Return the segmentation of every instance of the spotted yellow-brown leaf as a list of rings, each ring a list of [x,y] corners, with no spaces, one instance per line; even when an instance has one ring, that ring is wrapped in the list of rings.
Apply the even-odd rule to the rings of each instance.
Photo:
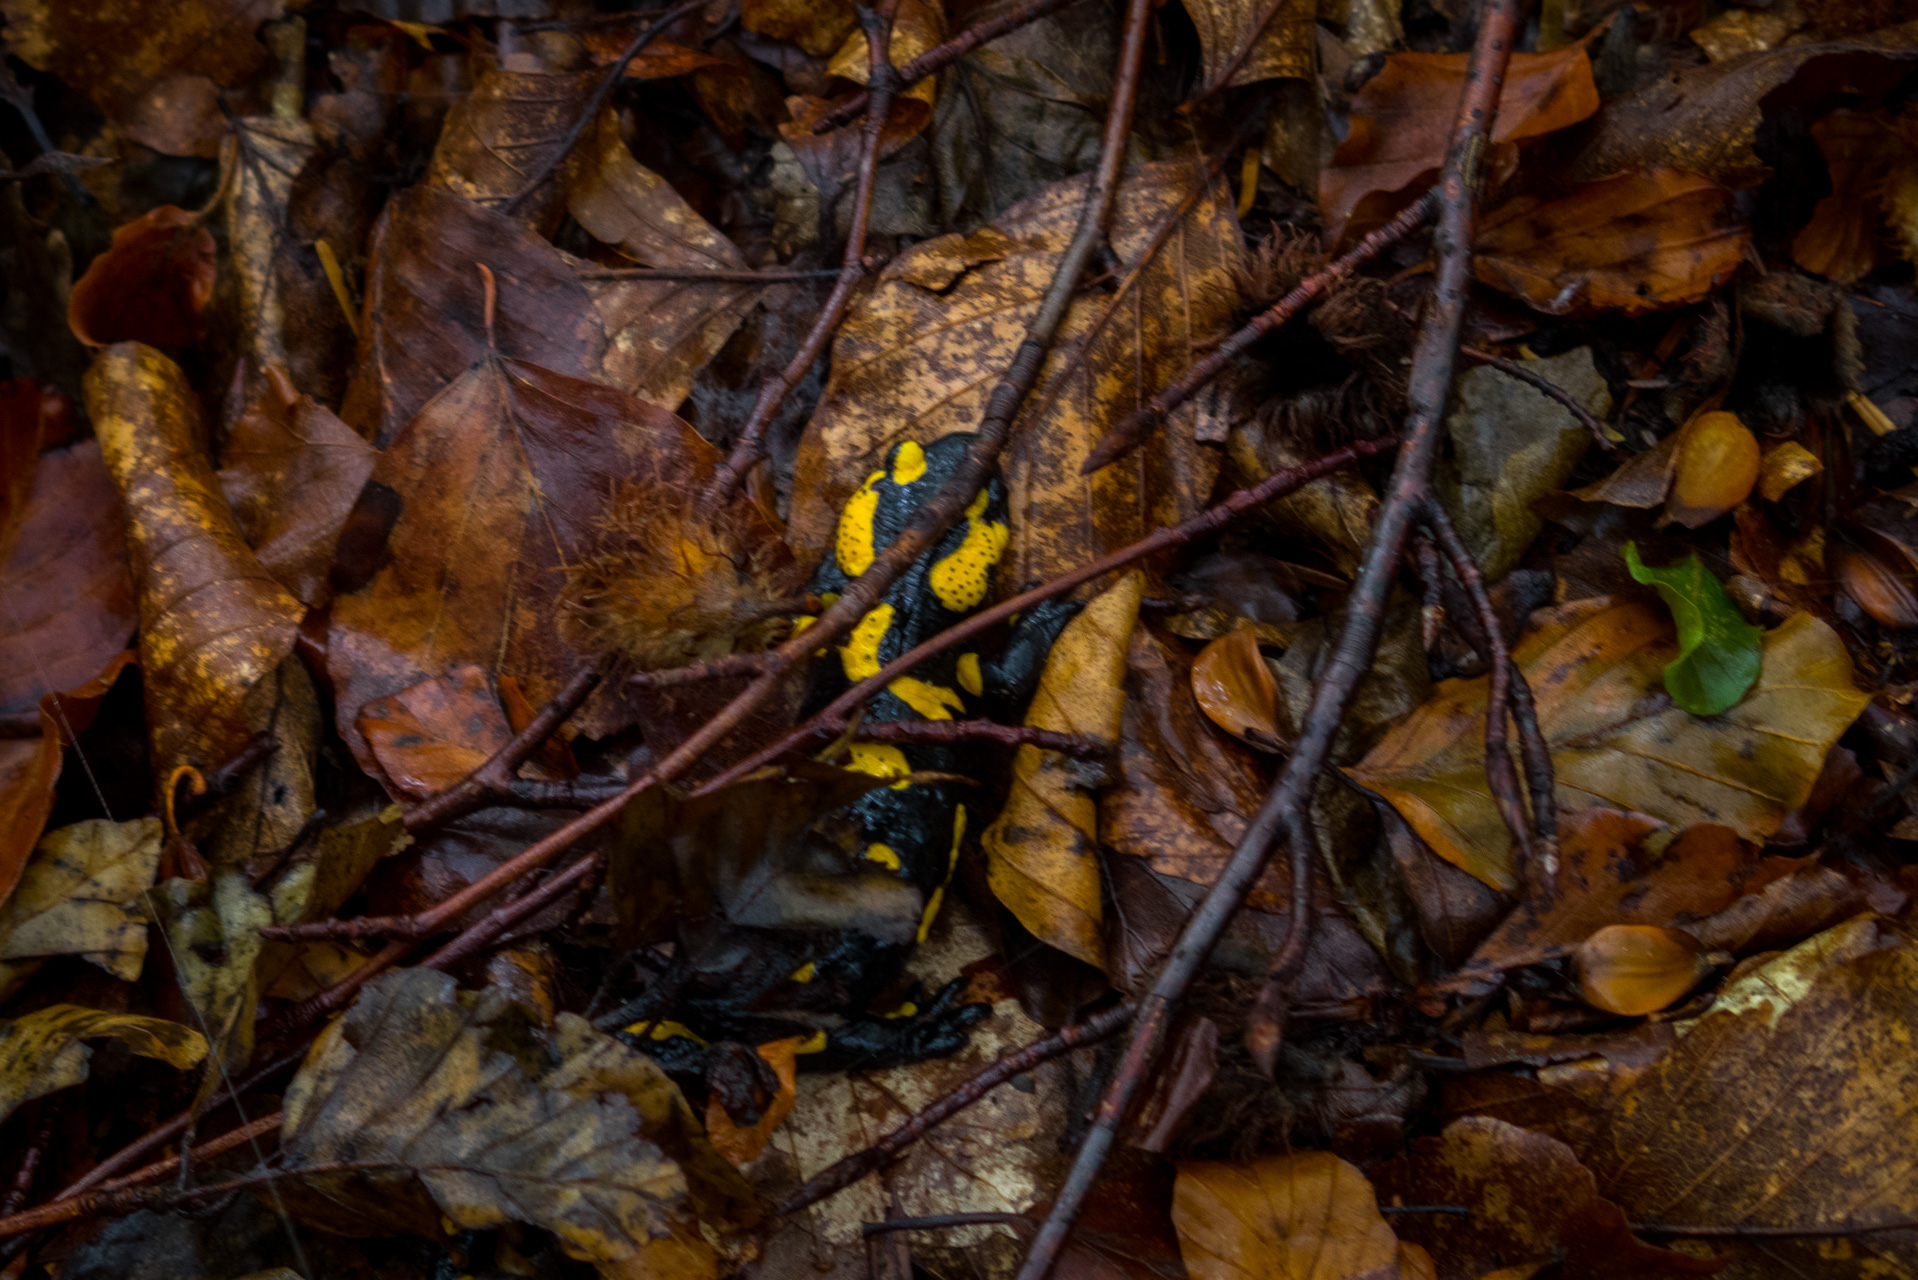
[[[182,1069],[198,1064],[207,1050],[203,1036],[188,1027],[156,1017],[111,1012],[69,1004],[53,1004],[12,1020],[0,1020],[0,1121],[24,1102],[85,1080],[91,1052],[82,1041],[105,1038],[117,1040],[130,1052]]]

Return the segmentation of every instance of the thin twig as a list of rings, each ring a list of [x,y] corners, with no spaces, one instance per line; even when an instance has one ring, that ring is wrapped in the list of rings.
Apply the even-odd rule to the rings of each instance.
[[[1219,374],[1228,363],[1265,335],[1277,329],[1323,296],[1332,287],[1422,225],[1435,207],[1435,195],[1427,193],[1387,223],[1362,239],[1352,249],[1294,287],[1288,294],[1202,357],[1193,362],[1164,390],[1109,431],[1095,446],[1081,471],[1087,475],[1119,459],[1138,445],[1148,433]]]
[[[907,1218],[896,1218],[862,1223],[862,1236],[869,1237],[903,1231],[948,1229],[968,1226],[1005,1224],[1032,1226],[1031,1218],[1019,1213],[982,1211]]]
[[[680,281],[696,283],[775,284],[833,279],[840,275],[839,270],[727,269],[634,267],[577,270],[576,277],[582,279]]]
[[[594,124],[630,62],[650,43],[684,17],[705,7],[708,0],[686,0],[668,11],[634,38],[611,66],[560,143],[542,159],[525,185],[505,203],[503,211],[510,216],[547,181],[571,153],[587,127]]]
[[[1616,450],[1619,445],[1608,437],[1601,420],[1566,390],[1518,362],[1469,345],[1461,345],[1460,353],[1471,360],[1488,366],[1525,383],[1562,406],[1592,434],[1597,443],[1609,450]]]
[[[1885,1223],[1804,1227],[1788,1227],[1725,1225],[1691,1225],[1656,1223],[1631,1223],[1630,1230],[1636,1234],[1696,1238],[1818,1238],[1845,1237],[1896,1231],[1918,1231],[1918,1219],[1902,1219]]]
[[[724,678],[765,673],[771,661],[771,655],[763,652],[726,655],[680,667],[634,673],[627,678],[628,686],[640,688],[671,688]]]
[[[867,1148],[846,1157],[812,1177],[773,1211],[778,1216],[790,1215],[823,1200],[879,1169],[933,1128],[983,1098],[992,1089],[1077,1048],[1103,1040],[1123,1028],[1133,1016],[1136,1007],[1127,1001],[1000,1059],[956,1089],[908,1119]]]
[[[883,0],[876,13],[861,6],[860,13],[868,44],[868,77],[874,106],[866,121],[853,214],[838,280],[793,357],[777,375],[766,380],[731,453],[715,472],[704,499],[708,504],[724,500],[763,454],[763,438],[780,407],[827,347],[865,273],[865,252],[884,128],[901,87],[900,74],[890,61],[890,40],[898,0]]]
[[[1518,0],[1493,0],[1484,9],[1438,190],[1437,263],[1433,294],[1420,329],[1408,382],[1408,419],[1395,470],[1346,609],[1344,624],[1319,678],[1298,739],[1270,794],[1227,865],[1189,920],[1144,999],[1127,1048],[1061,1189],[1018,1274],[1018,1280],[1042,1280],[1050,1272],[1139,1091],[1150,1075],[1169,1032],[1173,1013],[1267,861],[1273,842],[1282,832],[1289,837],[1293,866],[1291,923],[1273,968],[1286,973],[1306,952],[1311,924],[1312,871],[1316,852],[1301,821],[1351,697],[1375,653],[1389,592],[1412,524],[1425,500],[1453,375],[1469,280],[1479,168],[1517,28]]]
[[[977,23],[904,64],[900,69],[901,92],[983,45],[1047,15],[1080,2],[1076,0],[1030,0],[1002,14]],[[813,128],[814,134],[821,134],[846,125],[867,111],[871,98],[870,93],[862,91],[827,113]]]
[[[0,1205],[0,1216],[11,1215],[21,1209],[30,1193],[51,1139],[57,1111],[56,1100],[43,1098],[35,1101],[35,1111],[28,1126],[27,1141],[12,1183]]]

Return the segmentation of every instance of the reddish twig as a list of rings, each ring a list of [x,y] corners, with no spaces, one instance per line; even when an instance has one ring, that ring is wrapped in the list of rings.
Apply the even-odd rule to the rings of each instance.
[[[1169,414],[1182,405],[1220,373],[1228,363],[1262,337],[1280,327],[1323,296],[1332,287],[1422,225],[1434,207],[1435,195],[1427,193],[1387,223],[1362,239],[1352,249],[1294,287],[1287,295],[1241,328],[1206,355],[1191,363],[1175,382],[1108,432],[1095,447],[1081,471],[1087,475],[1119,459],[1138,445]]]
[[[773,1210],[777,1216],[789,1215],[823,1200],[882,1167],[933,1128],[983,1098],[992,1089],[1076,1048],[1103,1040],[1120,1030],[1131,1020],[1136,1007],[1128,1001],[1005,1056],[879,1139],[871,1146],[846,1157],[811,1178]]]
[[[519,768],[557,732],[565,720],[577,711],[603,679],[599,666],[592,666],[578,670],[557,695],[536,714],[533,720],[469,777],[406,810],[403,818],[408,831],[416,835],[435,829],[511,794]]]
[[[1344,624],[1318,679],[1302,731],[1275,785],[1223,872],[1194,912],[1144,1000],[1123,1056],[1068,1175],[1018,1274],[1018,1280],[1041,1280],[1050,1272],[1134,1101],[1157,1061],[1177,1006],[1267,861],[1272,844],[1282,832],[1288,837],[1293,866],[1291,924],[1273,968],[1282,975],[1304,956],[1309,938],[1314,850],[1302,819],[1353,693],[1376,650],[1388,596],[1413,521],[1424,505],[1450,390],[1469,281],[1479,168],[1517,28],[1518,0],[1490,0],[1483,12],[1437,194],[1437,267],[1432,298],[1421,326],[1408,383],[1405,440],[1346,609]]]
[[[1461,345],[1460,354],[1478,363],[1484,364],[1525,383],[1562,406],[1592,434],[1597,443],[1609,450],[1617,450],[1617,443],[1608,438],[1601,420],[1568,392],[1520,363],[1469,345]]]
[[[727,655],[680,667],[634,673],[626,679],[630,687],[651,688],[668,688],[700,683],[710,680],[745,675],[758,675],[768,670],[772,656],[763,652]]]
[[[977,23],[904,64],[900,69],[901,91],[957,61],[982,45],[1045,16],[1079,2],[1075,0],[1030,0],[996,17]],[[816,135],[847,125],[866,111],[871,100],[870,93],[862,91],[827,113],[812,129]]]
[[[547,154],[533,172],[526,184],[505,203],[503,211],[510,216],[547,181],[571,153],[586,129],[595,122],[629,64],[645,47],[684,17],[705,8],[706,0],[686,0],[671,8],[634,38],[610,67],[557,147]]]
[[[862,722],[851,736],[860,741],[950,744],[965,742],[988,742],[1010,747],[1029,745],[1088,761],[1105,760],[1114,754],[1112,744],[1080,735],[1026,726],[1008,725],[986,720],[922,721]]]
[[[727,269],[634,267],[579,270],[576,274],[581,279],[681,281],[695,283],[776,284],[832,279],[840,274],[839,270]]]
[[[866,119],[853,216],[837,282],[790,362],[764,384],[731,453],[716,471],[704,499],[708,504],[724,500],[762,456],[764,435],[785,400],[825,350],[865,273],[865,251],[884,129],[902,81],[890,58],[890,39],[898,0],[883,0],[877,12],[859,8],[868,43],[868,78],[874,108]]]
[[[1468,635],[1490,672],[1486,737],[1487,778],[1497,805],[1512,835],[1537,901],[1548,901],[1554,894],[1557,865],[1555,776],[1549,749],[1538,724],[1534,699],[1527,679],[1512,657],[1488,590],[1475,561],[1443,507],[1433,498],[1426,503],[1425,521],[1472,603],[1481,635]],[[1529,829],[1505,732],[1508,711],[1518,726],[1532,812]]]
[[[1031,1219],[1027,1215],[1011,1212],[983,1212],[946,1214],[909,1218],[894,1218],[862,1224],[862,1235],[868,1237],[905,1231],[945,1229],[979,1225],[995,1225],[999,1224],[1032,1226]]]
[[[279,1128],[283,1121],[283,1113],[276,1111],[193,1147],[188,1154],[188,1164],[193,1166],[268,1134]],[[128,1175],[103,1182],[99,1186],[100,1192],[112,1192],[155,1181],[174,1173],[181,1167],[181,1157],[175,1156],[150,1164]]]
[[[35,1102],[36,1110],[31,1119],[25,1148],[22,1153],[13,1181],[0,1205],[0,1218],[15,1213],[24,1205],[31,1191],[50,1142],[57,1111],[52,1100],[42,1099]]]

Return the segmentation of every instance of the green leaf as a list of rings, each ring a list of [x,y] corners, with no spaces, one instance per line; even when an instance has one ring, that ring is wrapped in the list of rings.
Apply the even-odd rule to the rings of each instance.
[[[1755,682],[1760,670],[1762,628],[1745,622],[1714,575],[1705,569],[1695,552],[1678,564],[1662,568],[1649,568],[1639,558],[1635,543],[1627,542],[1624,553],[1632,578],[1655,587],[1672,613],[1678,628],[1680,655],[1664,667],[1666,689],[1678,705],[1693,715],[1716,715],[1735,705]]]

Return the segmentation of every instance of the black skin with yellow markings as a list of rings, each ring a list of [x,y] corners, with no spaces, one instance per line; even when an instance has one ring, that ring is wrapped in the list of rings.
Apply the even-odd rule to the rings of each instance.
[[[625,1034],[675,1072],[705,1075],[723,1099],[740,1091],[724,1086],[721,1044],[754,1044],[794,1035],[802,1037],[802,1069],[874,1068],[947,1055],[963,1047],[988,1006],[959,1004],[965,980],[956,978],[923,1005],[917,988],[890,1013],[871,1007],[883,994],[893,993],[912,948],[845,931],[794,935],[742,929],[727,939],[701,939],[700,953],[724,960],[688,977],[669,1032],[663,1023]],[[975,612],[990,596],[993,575],[1009,539],[1004,485],[995,475],[952,528],[900,577],[841,645],[820,659],[809,703],[816,708],[895,658]],[[959,652],[941,653],[871,701],[868,722],[988,717],[1013,720],[1024,711],[1053,642],[1079,606],[1055,601],[1021,617],[995,660]],[[840,812],[864,857],[914,883],[926,904],[918,935],[922,940],[948,889],[962,840],[981,820],[978,787],[942,781],[876,788]],[[864,570],[944,485],[972,437],[952,434],[929,445],[904,440],[843,508],[836,541],[809,588],[830,601]],[[938,746],[856,744],[849,767],[884,777],[930,772],[975,776],[969,750]]]

